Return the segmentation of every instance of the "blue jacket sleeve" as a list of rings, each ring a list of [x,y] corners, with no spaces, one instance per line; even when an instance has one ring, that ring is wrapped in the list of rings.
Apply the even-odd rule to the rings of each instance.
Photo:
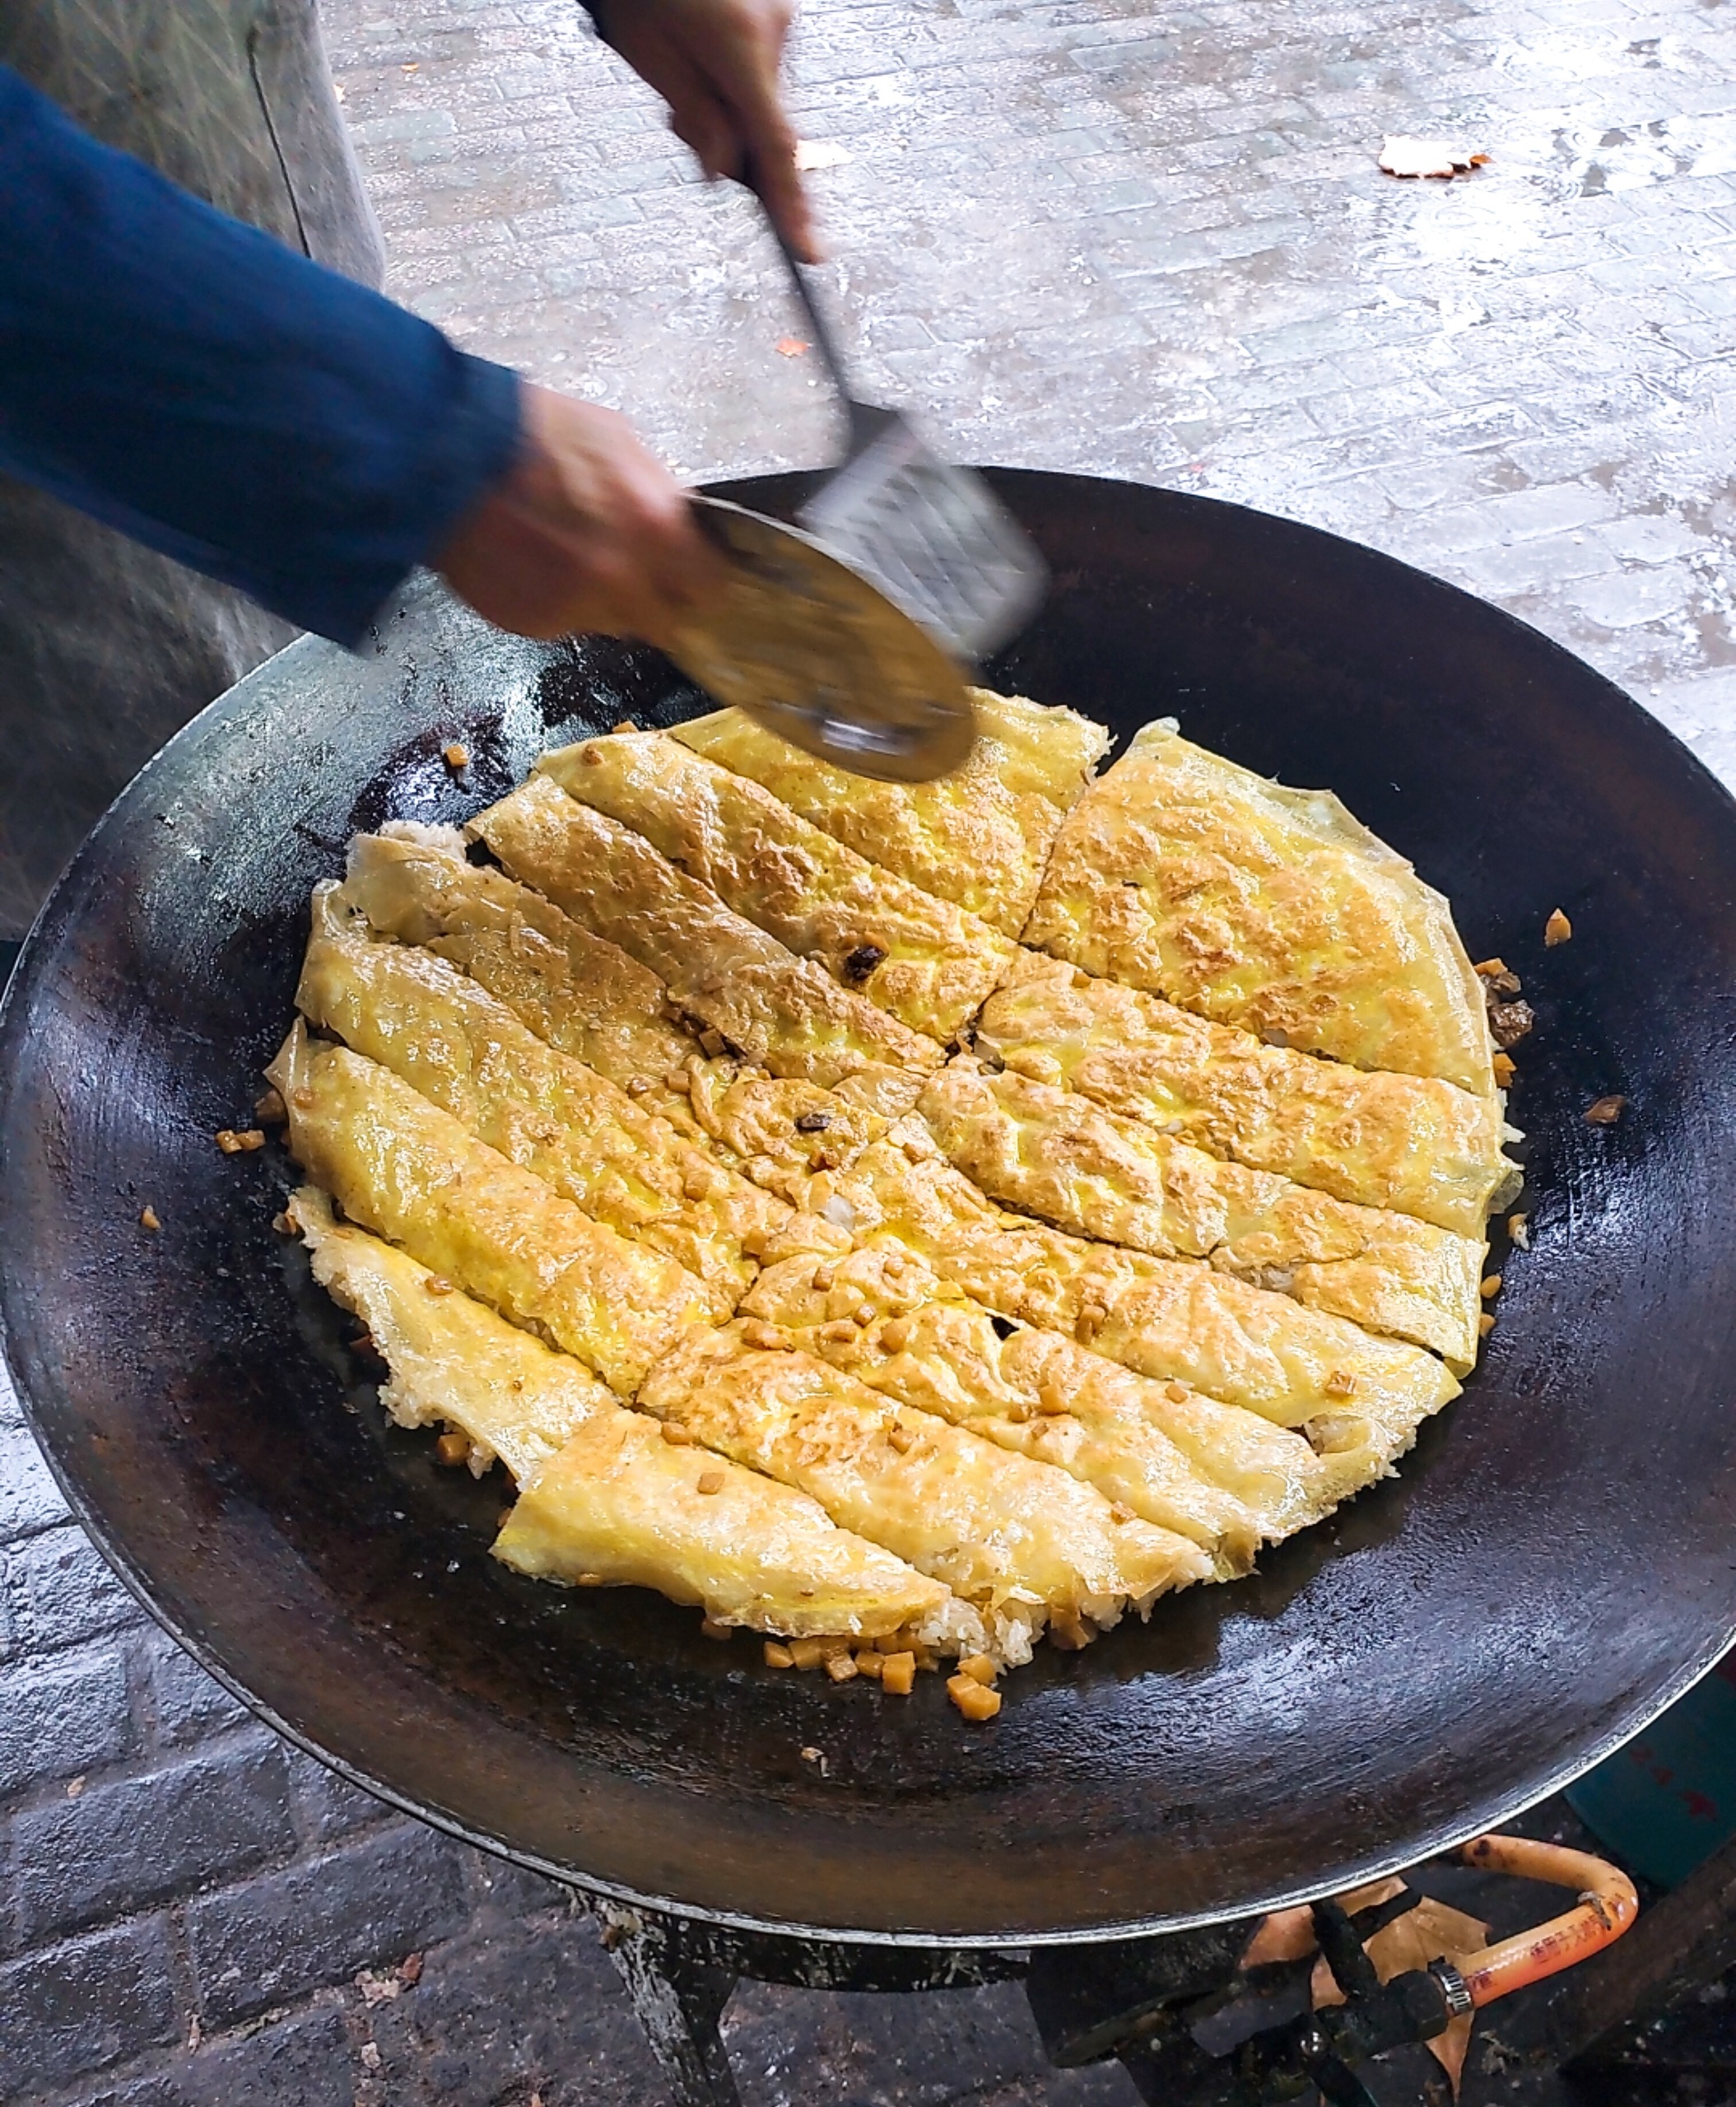
[[[0,68],[0,467],[196,569],[235,585],[274,613],[347,645],[359,641],[370,617],[415,564],[432,556],[470,503],[510,465],[520,432],[518,382],[510,370],[461,353],[435,329],[386,300],[201,203],[133,158],[97,144],[8,68]]]

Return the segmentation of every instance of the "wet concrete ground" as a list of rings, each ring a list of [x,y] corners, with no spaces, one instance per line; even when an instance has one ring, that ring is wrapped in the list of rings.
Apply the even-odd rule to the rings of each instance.
[[[817,0],[797,36],[793,100],[803,136],[831,151],[814,180],[834,257],[827,280],[866,393],[912,408],[959,457],[1110,473],[1250,502],[1375,544],[1511,608],[1621,681],[1736,782],[1736,653],[1729,567],[1736,510],[1736,26],[1731,0],[1445,0],[1281,6],[1270,0],[1087,0],[1030,7],[942,0]],[[0,2096],[65,2107],[531,2107],[657,2101],[659,2082],[593,1928],[554,1891],[394,1818],[283,1750],[152,1632],[106,1578],[0,1395],[0,1823],[12,1858],[0,1902]],[[570,0],[325,0],[331,54],[386,234],[394,291],[474,347],[623,410],[691,478],[822,460],[832,429],[812,357],[778,352],[796,329],[770,246],[739,193],[708,189]],[[748,2107],[1129,2103],[1119,2072],[1048,2072],[1016,1988],[912,2001],[743,1992],[730,2036]],[[1386,132],[1447,135],[1492,159],[1461,181],[1401,184],[1375,166]],[[52,1849],[64,1876],[39,1894],[22,1876]],[[1468,2100],[1507,2095],[1474,2053]],[[1697,2073],[1682,2097],[1729,2097]]]

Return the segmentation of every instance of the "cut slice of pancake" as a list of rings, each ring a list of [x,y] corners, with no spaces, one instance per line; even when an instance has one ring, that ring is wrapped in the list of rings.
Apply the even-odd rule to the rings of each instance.
[[[937,781],[914,785],[870,781],[816,760],[731,709],[676,726],[673,735],[700,753],[763,786],[796,813],[873,862],[978,915],[1007,937],[1020,935],[1061,818],[1082,793],[1110,741],[1104,729],[1070,711],[973,689],[979,736],[970,757],[956,772]]]
[[[344,1047],[318,1045],[299,1021],[268,1074],[286,1102],[291,1153],[351,1220],[404,1248],[443,1284],[457,1286],[584,1362],[621,1396],[631,1396],[655,1359],[691,1325],[707,1320],[710,1303],[703,1285],[672,1259],[598,1223],[483,1142],[389,1070]]]
[[[1410,865],[1357,823],[1331,793],[1289,790],[1190,744],[1164,725],[1149,725],[1071,812],[1059,832],[1023,940],[1094,973],[1159,994],[1186,1009],[1362,1067],[1441,1079],[1486,1097],[1495,1089],[1482,991],[1441,897],[1420,881]]]
[[[638,1584],[703,1609],[710,1620],[787,1635],[883,1635],[911,1626],[941,1642],[972,1627],[945,1588],[877,1547],[837,1528],[807,1495],[691,1447],[672,1447],[656,1421],[624,1407],[573,1358],[553,1351],[461,1292],[430,1293],[431,1274],[407,1255],[356,1227],[335,1223],[325,1195],[305,1187],[292,1201],[293,1215],[310,1249],[314,1275],[340,1304],[361,1317],[389,1371],[380,1401],[401,1425],[454,1427],[470,1440],[472,1468],[481,1471],[496,1455],[519,1482],[519,1498],[496,1542],[496,1556],[535,1578],[578,1584]]]
[[[1287,1426],[1339,1410],[1353,1397],[1358,1411],[1428,1414],[1457,1394],[1458,1385],[1440,1362],[1424,1350],[1363,1332],[1357,1325],[1220,1273],[1200,1261],[1165,1260],[1025,1223],[994,1208],[942,1157],[925,1130],[908,1121],[865,1151],[849,1171],[816,1175],[801,1194],[805,1210],[841,1228],[859,1245],[891,1241],[909,1249],[971,1299],[1006,1317],[1059,1333],[1157,1380],[1173,1380]]]
[[[1475,1362],[1485,1244],[1391,1211],[1355,1206],[1268,1173],[1222,1161],[1138,1121],[1111,1112],[1077,1093],[1009,1072],[989,1073],[966,1056],[929,1079],[918,1109],[947,1158],[991,1199],[1077,1234],[1171,1258],[1206,1258],[1216,1269],[1351,1320],[1369,1330],[1430,1348],[1462,1371]]]
[[[714,1317],[729,1316],[756,1271],[756,1256],[787,1225],[791,1208],[716,1161],[586,1065],[548,1047],[482,986],[429,951],[345,932],[333,887],[315,890],[313,930],[297,991],[297,1005],[314,1026],[394,1072],[478,1137],[598,1221],[674,1259],[706,1286]]]
[[[916,1034],[726,907],[710,888],[678,872],[640,836],[579,804],[546,777],[535,777],[473,821],[472,829],[518,879],[542,892],[584,925],[626,950],[658,976],[677,1004],[770,1073],[831,1087],[857,1074],[883,1074],[894,1102],[913,1102],[920,1075],[943,1058],[938,1042]]]
[[[1129,1606],[1142,1610],[1164,1591],[1208,1574],[1211,1563],[1196,1545],[1133,1517],[1121,1522],[1102,1496],[1062,1471],[1008,1452],[929,1413],[906,1410],[810,1354],[756,1341],[782,1339],[775,1328],[738,1322],[718,1331],[691,1335],[654,1370],[640,1396],[644,1408],[734,1460],[810,1493],[839,1525],[868,1537],[945,1584],[983,1614],[995,1653],[1011,1662],[1026,1657],[1031,1637],[1050,1615],[1076,1627],[1082,1618],[1107,1626]]]
[[[890,1116],[874,1109],[882,1095],[873,1072],[856,1074],[835,1093],[798,1079],[772,1077],[730,1055],[706,1056],[698,1036],[676,1019],[666,986],[655,975],[499,869],[469,865],[456,832],[395,824],[353,841],[342,898],[380,933],[431,950],[477,980],[551,1047],[582,1060],[728,1163],[755,1156],[766,1172],[808,1172],[846,1163],[885,1130]],[[907,1109],[910,1085],[901,1073],[893,1110]]]
[[[574,799],[639,833],[679,870],[712,889],[728,907],[915,1030],[944,1042],[955,1038],[1013,962],[1017,946],[978,917],[874,865],[794,812],[766,790],[662,734],[631,732],[597,738],[543,754],[537,766]]]
[[[1504,1156],[1499,1102],[1439,1079],[1364,1070],[1262,1041],[1251,1033],[1196,1017],[1162,1000],[1089,975],[1063,961],[1024,953],[1004,985],[989,1000],[973,1035],[978,1052],[1036,1080],[1065,1085],[1106,1107],[1225,1158],[1292,1179],[1349,1202],[1396,1210],[1468,1237],[1480,1237],[1490,1210],[1518,1186],[1519,1169]]]
[[[887,1261],[898,1256],[881,1247],[834,1262],[793,1256],[763,1273],[742,1312],[785,1329],[792,1344],[898,1402],[966,1427],[1010,1451],[1063,1470],[1146,1521],[1185,1537],[1207,1551],[1220,1578],[1247,1571],[1263,1532],[1262,1517],[1232,1494],[1201,1475],[1157,1423],[1141,1411],[1124,1410],[1096,1373],[1131,1385],[1139,1379],[1058,1337],[1019,1328],[1003,1339],[992,1318],[913,1260],[889,1274]],[[1307,1445],[1243,1414],[1271,1440]]]
[[[497,1458],[520,1485],[533,1478],[586,1422],[621,1412],[608,1387],[576,1360],[549,1349],[459,1290],[442,1291],[428,1269],[400,1250],[356,1226],[337,1221],[328,1195],[307,1186],[296,1191],[286,1211],[309,1249],[314,1278],[339,1305],[361,1319],[390,1376],[379,1389],[379,1401],[394,1422],[407,1428],[447,1427],[463,1433],[470,1443],[469,1466],[479,1476]]]
[[[378,932],[430,950],[470,977],[514,1009],[522,1023],[555,1049],[584,1061],[621,1088],[631,1085],[643,1109],[659,1113],[690,1135],[695,1131],[685,1093],[666,1086],[665,1077],[700,1051],[696,1038],[668,1014],[667,989],[655,974],[499,869],[469,864],[458,830],[393,823],[377,834],[360,834],[350,844],[343,896]]]
[[[1054,1333],[990,1318],[901,1247],[880,1243],[837,1260],[797,1256],[765,1269],[742,1306],[743,1312],[784,1326],[795,1343],[905,1403],[932,1410],[1086,1479],[1108,1497],[1212,1550],[1222,1575],[1244,1569],[1254,1541],[1277,1541],[1317,1521],[1344,1499],[1383,1475],[1412,1443],[1421,1415],[1408,1405],[1378,1422],[1341,1408],[1300,1432],[1274,1425],[1259,1414],[1205,1396],[1177,1382],[1155,1382]],[[1192,1476],[1177,1475],[1178,1458]]]

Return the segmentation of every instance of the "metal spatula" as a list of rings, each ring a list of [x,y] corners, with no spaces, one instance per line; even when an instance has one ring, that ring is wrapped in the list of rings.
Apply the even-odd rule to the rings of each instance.
[[[851,394],[834,338],[797,257],[780,236],[780,248],[849,423],[846,456],[798,515],[804,532],[717,501],[696,499],[706,524],[733,558],[724,604],[682,627],[670,653],[696,681],[806,750],[850,771],[896,781],[928,781],[959,767],[975,741],[975,720],[965,682],[968,666],[1017,632],[1041,600],[1047,573],[1034,547],[977,475],[941,462],[899,414],[860,403]]]

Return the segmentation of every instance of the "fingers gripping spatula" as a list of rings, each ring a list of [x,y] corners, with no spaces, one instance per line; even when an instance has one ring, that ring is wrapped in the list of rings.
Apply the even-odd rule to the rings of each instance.
[[[975,734],[966,676],[972,664],[1017,634],[1041,602],[1047,572],[1036,548],[979,475],[938,459],[900,413],[863,403],[853,395],[834,336],[799,260],[780,234],[779,247],[849,423],[845,455],[789,526],[717,501],[698,499],[705,523],[733,558],[724,602],[680,630],[671,654],[692,678],[805,750],[854,773],[917,782],[952,771],[967,757]]]

